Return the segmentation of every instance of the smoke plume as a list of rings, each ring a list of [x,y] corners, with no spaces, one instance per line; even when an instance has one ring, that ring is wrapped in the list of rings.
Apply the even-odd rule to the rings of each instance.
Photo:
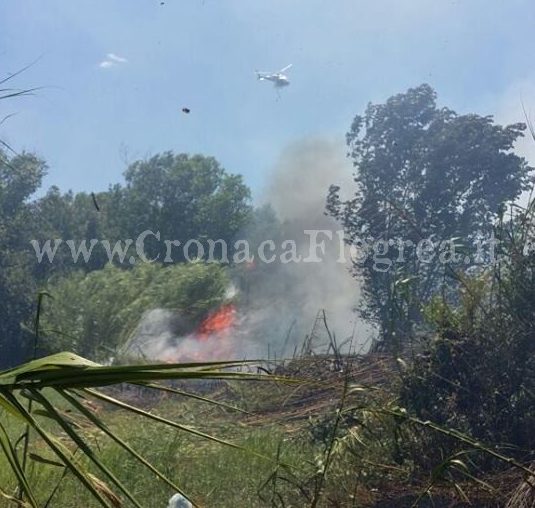
[[[320,348],[326,341],[324,326],[316,320],[319,312],[325,310],[329,327],[340,343],[352,337],[353,347],[357,348],[365,342],[369,332],[356,321],[357,316],[354,310],[358,303],[359,295],[358,283],[352,275],[348,252],[342,241],[343,233],[339,225],[330,217],[325,215],[326,195],[331,184],[339,185],[344,189],[351,189],[354,185],[352,178],[353,169],[351,161],[346,158],[344,145],[321,138],[310,138],[293,143],[284,149],[272,173],[264,195],[266,203],[270,204],[281,221],[284,239],[296,240],[299,254],[306,258],[310,253],[310,236],[305,234],[305,230],[321,230],[332,233],[332,241],[328,240],[325,233],[318,234],[318,242],[325,241],[325,253],[317,252],[322,261],[317,263],[291,263],[273,266],[262,282],[251,289],[250,300],[263,303],[269,300],[269,322],[277,324],[278,337],[268,334],[274,342],[271,348],[286,357],[301,345],[306,335],[315,334],[315,345]]]

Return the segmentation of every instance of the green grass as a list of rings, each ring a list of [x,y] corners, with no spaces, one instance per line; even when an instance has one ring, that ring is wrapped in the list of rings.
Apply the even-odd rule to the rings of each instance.
[[[202,506],[234,507],[243,506],[271,506],[270,501],[261,501],[258,490],[275,469],[277,454],[280,446],[279,461],[294,467],[295,477],[305,477],[313,472],[310,465],[318,450],[305,440],[289,440],[283,429],[273,424],[253,428],[242,423],[239,416],[199,402],[180,402],[179,397],[160,402],[151,412],[183,423],[201,425],[203,430],[243,446],[259,455],[218,444],[159,424],[154,425],[120,410],[102,409],[98,415],[108,423],[111,429],[173,481],[178,484]],[[88,428],[84,433],[103,461],[118,477],[144,507],[165,507],[168,499],[175,492],[160,483],[154,475],[102,433]],[[78,481],[67,473],[50,505],[64,508],[99,506],[88,491],[81,489]],[[62,476],[64,469],[31,461],[28,475],[39,501],[42,506]],[[15,492],[17,482],[8,474],[8,468],[0,454],[0,483],[5,491]],[[293,486],[279,482],[276,488],[289,497],[298,496]],[[19,434],[24,430],[10,418],[12,436]],[[14,506],[5,501],[0,501],[0,506]],[[267,500],[270,496],[270,486],[264,496]],[[54,426],[50,421],[47,425],[50,429]],[[271,457],[272,462],[260,456]],[[94,474],[99,474],[89,467]]]

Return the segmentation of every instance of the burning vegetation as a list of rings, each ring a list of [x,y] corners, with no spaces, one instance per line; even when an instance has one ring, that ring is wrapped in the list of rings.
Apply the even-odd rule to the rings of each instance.
[[[235,305],[231,303],[223,305],[218,309],[210,313],[200,324],[195,334],[199,340],[204,341],[212,339],[218,340],[217,339],[229,334],[232,330],[236,323],[236,316],[237,310]]]

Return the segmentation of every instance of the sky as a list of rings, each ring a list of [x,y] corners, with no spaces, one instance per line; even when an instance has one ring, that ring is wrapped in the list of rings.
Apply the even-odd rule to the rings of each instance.
[[[494,114],[499,122],[523,121],[521,101],[535,119],[535,3],[531,0],[139,0],[2,0],[0,7],[0,79],[34,61],[31,67],[11,82],[16,87],[42,87],[34,96],[3,102],[0,107],[0,117],[16,113],[0,126],[0,136],[18,150],[36,151],[50,166],[44,187],[56,185],[65,191],[101,191],[120,181],[128,163],[167,150],[215,156],[229,172],[242,174],[257,201],[261,201],[273,168],[288,145],[312,137],[328,139],[342,146],[353,117],[363,111],[369,101],[378,102],[426,81],[438,91],[439,103],[464,113]],[[256,81],[254,70],[274,71],[291,63],[289,86],[278,96],[270,83]],[[523,142],[517,149],[535,162],[535,143]]]

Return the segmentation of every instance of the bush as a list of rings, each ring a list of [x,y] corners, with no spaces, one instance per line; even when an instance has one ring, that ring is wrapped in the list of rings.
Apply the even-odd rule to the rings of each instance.
[[[178,309],[194,323],[215,306],[222,302],[229,282],[225,270],[219,266],[196,263],[165,267],[155,264],[146,264],[127,270],[110,265],[101,270],[85,274],[78,272],[50,283],[48,289],[52,298],[46,300],[41,323],[44,337],[44,346],[49,353],[68,349],[83,356],[98,360],[110,356],[110,350],[114,350],[125,341],[135,328],[144,311],[156,308]]]
[[[420,418],[462,431],[487,444],[507,446],[509,455],[524,456],[535,448],[535,322],[535,254],[525,247],[533,221],[529,209],[506,225],[501,223],[497,229],[497,237],[500,241],[499,259],[491,268],[470,278],[465,276],[459,277],[460,288],[456,306],[437,298],[426,308],[427,319],[436,326],[436,335],[427,345],[405,377],[401,392],[401,401]],[[458,446],[455,441],[431,434],[424,446],[435,455],[436,445],[448,453]],[[419,450],[420,460],[426,460]]]

